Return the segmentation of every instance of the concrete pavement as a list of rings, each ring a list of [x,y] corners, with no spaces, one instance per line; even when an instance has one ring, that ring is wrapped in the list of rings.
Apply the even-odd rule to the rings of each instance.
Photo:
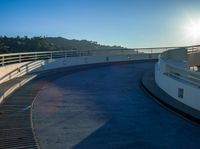
[[[200,127],[190,122],[185,120],[162,107],[144,93],[139,84],[143,73],[148,70],[153,70],[155,64],[151,62],[143,62],[120,65],[111,65],[102,67],[98,67],[91,69],[83,70],[79,72],[64,75],[55,80],[48,82],[38,95],[35,101],[33,111],[33,118],[35,130],[35,133],[39,141],[41,148],[85,149],[131,149],[136,148],[147,149],[161,149],[178,149],[199,148],[200,144]]]

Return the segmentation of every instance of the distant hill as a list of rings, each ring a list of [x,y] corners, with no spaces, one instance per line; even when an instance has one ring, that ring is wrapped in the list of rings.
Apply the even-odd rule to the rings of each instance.
[[[18,37],[20,36],[14,37],[12,37],[0,36],[0,53],[7,53],[26,52],[46,51],[66,50],[83,50],[102,49],[123,49],[123,47],[117,46],[113,46],[101,45],[94,41],[80,40],[74,40],[76,39],[71,40],[60,37],[38,37],[28,38],[27,36],[23,37]]]

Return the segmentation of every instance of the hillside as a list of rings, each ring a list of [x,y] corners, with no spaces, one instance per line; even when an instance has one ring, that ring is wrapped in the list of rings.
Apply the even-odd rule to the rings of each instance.
[[[71,40],[60,37],[38,37],[28,38],[27,36],[23,37],[18,37],[20,36],[14,37],[9,37],[3,36],[5,37],[0,37],[0,53],[7,53],[26,52],[46,51],[66,50],[78,50],[105,49],[118,49],[118,48],[122,49],[124,47],[116,46],[111,46],[101,45],[94,41],[80,40],[74,40],[76,39]]]

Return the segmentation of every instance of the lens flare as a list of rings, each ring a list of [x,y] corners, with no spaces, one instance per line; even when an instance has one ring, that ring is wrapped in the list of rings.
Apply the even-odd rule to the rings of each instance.
[[[187,38],[187,40],[188,40],[193,44],[200,44],[200,20],[195,20],[197,21],[191,20],[190,20],[187,26],[184,27]]]

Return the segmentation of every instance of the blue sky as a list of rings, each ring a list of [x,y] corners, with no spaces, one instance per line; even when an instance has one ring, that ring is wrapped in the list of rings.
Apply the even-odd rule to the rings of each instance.
[[[186,34],[184,28],[190,20],[200,20],[200,0],[0,0],[0,35],[15,36],[19,35],[22,36],[26,35],[29,36],[61,36],[70,39],[84,39],[96,41],[102,44],[113,45],[119,45],[129,47],[146,47],[169,46],[177,46],[197,44],[196,41],[189,40]]]

